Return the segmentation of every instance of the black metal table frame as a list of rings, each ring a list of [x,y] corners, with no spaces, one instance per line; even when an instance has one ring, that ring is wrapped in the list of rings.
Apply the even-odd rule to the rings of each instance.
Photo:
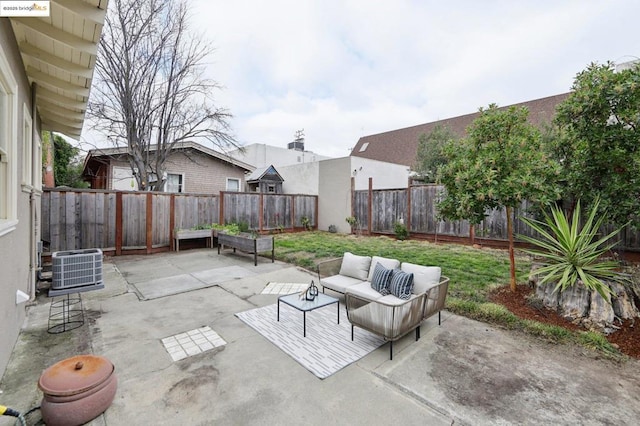
[[[302,309],[299,307],[289,303],[285,300],[283,298],[291,295],[286,295],[278,297],[277,310],[277,320],[279,323],[280,313],[280,304],[281,300],[286,304],[294,308],[299,311],[303,311],[303,337],[306,337],[306,312],[310,311],[330,305],[336,302],[337,306],[337,324],[340,324],[340,316],[339,303],[339,299],[335,298],[334,297],[335,301],[331,301],[328,303],[316,306],[309,309]]]

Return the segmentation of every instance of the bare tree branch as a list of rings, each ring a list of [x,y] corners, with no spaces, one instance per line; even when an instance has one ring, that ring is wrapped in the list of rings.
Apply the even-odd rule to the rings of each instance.
[[[188,7],[186,1],[141,0],[113,0],[106,19],[96,65],[96,80],[89,104],[89,113],[95,123],[93,127],[104,134],[115,146],[127,146],[129,162],[140,189],[162,190],[166,159],[173,149],[183,141],[202,139],[219,148],[238,147],[228,123],[232,116],[227,110],[215,106],[212,93],[221,88],[216,82],[203,77],[206,58],[214,52],[203,37],[188,30]],[[155,183],[150,177],[156,176]]]

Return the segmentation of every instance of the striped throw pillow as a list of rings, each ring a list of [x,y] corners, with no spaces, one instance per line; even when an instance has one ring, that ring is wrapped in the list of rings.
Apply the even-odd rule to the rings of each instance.
[[[395,269],[392,274],[389,291],[393,295],[401,299],[407,300],[411,297],[413,288],[413,273],[405,273],[399,269]]]
[[[390,280],[393,270],[384,268],[380,263],[376,263],[372,279],[371,284],[372,289],[384,295],[389,295],[389,290]]]

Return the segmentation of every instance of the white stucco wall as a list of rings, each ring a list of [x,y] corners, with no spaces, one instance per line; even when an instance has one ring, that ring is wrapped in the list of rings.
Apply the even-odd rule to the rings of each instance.
[[[355,190],[367,190],[369,186],[369,178],[372,178],[373,189],[387,189],[406,188],[408,184],[409,169],[405,166],[357,157],[343,157],[343,158],[323,160],[318,162],[276,167],[278,171],[284,180],[283,191],[288,194],[307,194],[320,196],[318,209],[319,215],[318,229],[323,230],[328,230],[329,225],[335,225],[339,233],[350,233],[350,227],[345,219],[351,215],[351,178],[354,177]]]
[[[355,190],[367,190],[369,186],[369,178],[373,178],[373,189],[395,189],[408,187],[409,169],[407,166],[359,157],[347,157],[351,160],[350,167],[351,175],[355,177]]]
[[[17,212],[17,223],[13,222],[15,218],[10,219],[16,226],[7,226],[0,229],[0,268],[2,275],[0,279],[0,348],[0,377],[2,377],[20,331],[26,317],[26,303],[16,304],[16,294],[18,290],[30,295],[35,294],[35,270],[30,265],[31,258],[35,258],[35,240],[39,239],[40,231],[35,218],[41,218],[40,205],[40,191],[22,184],[23,173],[24,127],[25,114],[31,115],[30,85],[24,72],[21,56],[18,52],[9,20],[3,17],[0,21],[0,46],[3,64],[8,64],[7,75],[3,76],[15,81],[17,99],[15,105],[15,131],[14,135],[16,155],[12,155],[12,166],[14,173],[14,186],[10,190],[10,197],[14,200]],[[41,156],[35,157],[34,168],[41,169]],[[39,132],[40,128],[37,117],[31,117],[33,125]],[[39,176],[39,172],[31,175]]]
[[[273,164],[279,172],[279,166],[283,166],[315,162],[330,158],[328,157],[319,155],[309,151],[299,151],[263,144],[256,143],[244,146],[245,152],[242,153],[237,150],[231,151],[227,154],[239,160],[252,165],[257,168],[266,167]]]
[[[319,187],[319,176],[320,162],[314,162],[288,166],[281,166],[275,167],[284,180],[283,185],[283,192],[286,194],[299,194],[318,195]]]
[[[330,225],[335,225],[339,233],[350,233],[350,226],[345,220],[351,213],[351,172],[353,170],[350,157],[321,161],[319,164],[319,180],[318,197],[319,201],[318,210],[319,221],[318,222],[318,229],[326,231]]]

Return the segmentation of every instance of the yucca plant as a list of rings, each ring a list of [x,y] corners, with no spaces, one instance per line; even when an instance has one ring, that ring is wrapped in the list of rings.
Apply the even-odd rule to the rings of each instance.
[[[562,209],[555,206],[551,206],[551,215],[544,211],[544,221],[526,218],[520,218],[529,226],[540,234],[541,239],[520,235],[520,239],[537,247],[537,249],[525,249],[524,251],[542,260],[543,266],[535,272],[541,276],[540,283],[557,282],[553,292],[562,291],[575,285],[581,281],[588,290],[596,291],[610,304],[611,289],[601,281],[605,279],[619,281],[619,276],[615,270],[618,266],[617,261],[602,259],[603,255],[618,243],[606,243],[613,237],[619,233],[625,225],[605,236],[598,239],[598,231],[607,215],[603,214],[596,219],[596,215],[598,210],[599,200],[596,200],[583,226],[579,226],[581,214],[580,202],[578,201],[570,221]]]

